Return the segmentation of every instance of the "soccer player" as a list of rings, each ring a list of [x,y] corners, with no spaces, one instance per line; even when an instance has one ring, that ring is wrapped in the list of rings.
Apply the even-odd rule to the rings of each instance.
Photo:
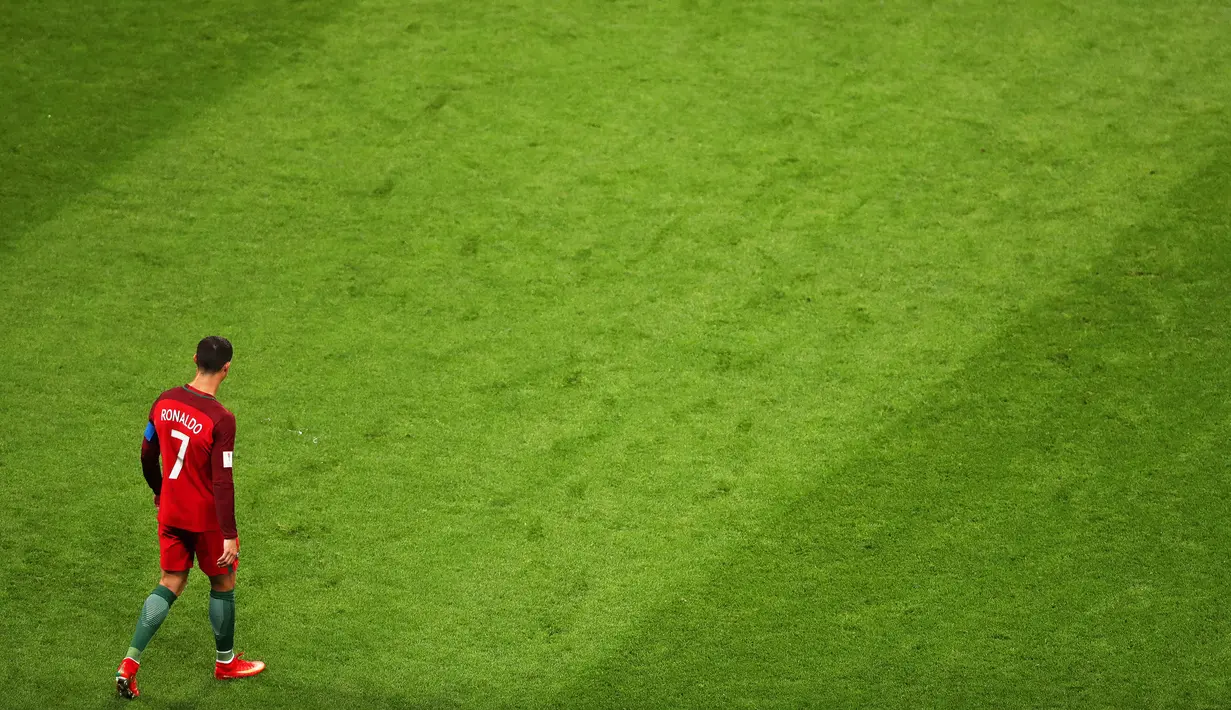
[[[229,370],[234,348],[227,339],[210,335],[199,342],[194,360],[198,369],[192,383],[163,392],[152,406],[142,442],[141,459],[144,476],[154,493],[160,545],[161,581],[143,604],[129,648],[116,673],[116,688],[121,697],[132,699],[139,695],[136,679],[141,654],[186,586],[194,555],[199,567],[210,578],[209,616],[216,640],[216,679],[253,677],[266,669],[263,662],[245,660],[233,650],[235,608],[234,593],[239,554],[239,541],[235,523],[232,469],[236,418],[214,398]]]

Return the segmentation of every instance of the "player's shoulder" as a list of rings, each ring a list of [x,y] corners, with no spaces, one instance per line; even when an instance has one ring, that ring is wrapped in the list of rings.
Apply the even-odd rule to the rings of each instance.
[[[215,400],[218,410],[219,419],[227,420],[234,425],[236,418],[233,412],[219,402]]]
[[[237,428],[235,416],[232,412],[220,403],[215,400],[214,407],[209,410],[209,415],[214,423],[214,429],[216,437],[220,436],[233,439]]]
[[[211,397],[203,403],[201,408],[205,412],[214,420],[215,424],[227,424],[233,427],[235,423],[235,414],[215,398]]]
[[[203,413],[216,422],[226,421],[231,423],[235,421],[234,414],[218,401],[215,397],[193,390],[186,386],[177,386],[163,391],[155,401],[154,408],[161,402],[170,400],[186,405]]]
[[[155,399],[155,403],[169,399],[179,399],[178,393],[181,388],[177,387],[172,387],[161,392]]]
[[[178,388],[171,388],[161,392],[154,400],[151,409],[151,416],[159,408],[160,404],[169,400],[178,400],[177,391]]]
[[[198,406],[202,411],[206,413],[216,422],[228,422],[233,423],[235,418],[233,413],[214,397],[205,397],[198,402]]]

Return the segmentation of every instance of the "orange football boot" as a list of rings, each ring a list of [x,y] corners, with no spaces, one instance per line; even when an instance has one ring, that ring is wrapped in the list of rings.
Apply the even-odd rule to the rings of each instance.
[[[250,661],[242,659],[243,653],[236,653],[230,662],[226,663],[216,662],[215,679],[235,679],[255,676],[266,670],[266,664],[262,661]]]
[[[122,697],[126,699],[136,699],[140,694],[137,684],[136,675],[139,669],[139,663],[131,658],[125,657],[118,668],[115,675],[117,693]]]

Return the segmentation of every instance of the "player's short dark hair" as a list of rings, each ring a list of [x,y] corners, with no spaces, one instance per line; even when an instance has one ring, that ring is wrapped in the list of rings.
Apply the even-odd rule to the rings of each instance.
[[[233,347],[229,340],[220,336],[209,336],[202,339],[197,346],[196,355],[197,368],[206,373],[215,373],[220,371],[226,363],[231,361],[233,354]]]

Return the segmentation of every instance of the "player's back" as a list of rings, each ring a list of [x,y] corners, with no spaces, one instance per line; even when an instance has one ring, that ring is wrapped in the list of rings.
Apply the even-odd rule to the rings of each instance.
[[[158,398],[151,409],[149,423],[158,443],[162,469],[162,482],[158,520],[164,525],[197,532],[220,529],[214,498],[214,471],[230,467],[235,431],[234,416],[213,397],[185,385],[165,391]]]

